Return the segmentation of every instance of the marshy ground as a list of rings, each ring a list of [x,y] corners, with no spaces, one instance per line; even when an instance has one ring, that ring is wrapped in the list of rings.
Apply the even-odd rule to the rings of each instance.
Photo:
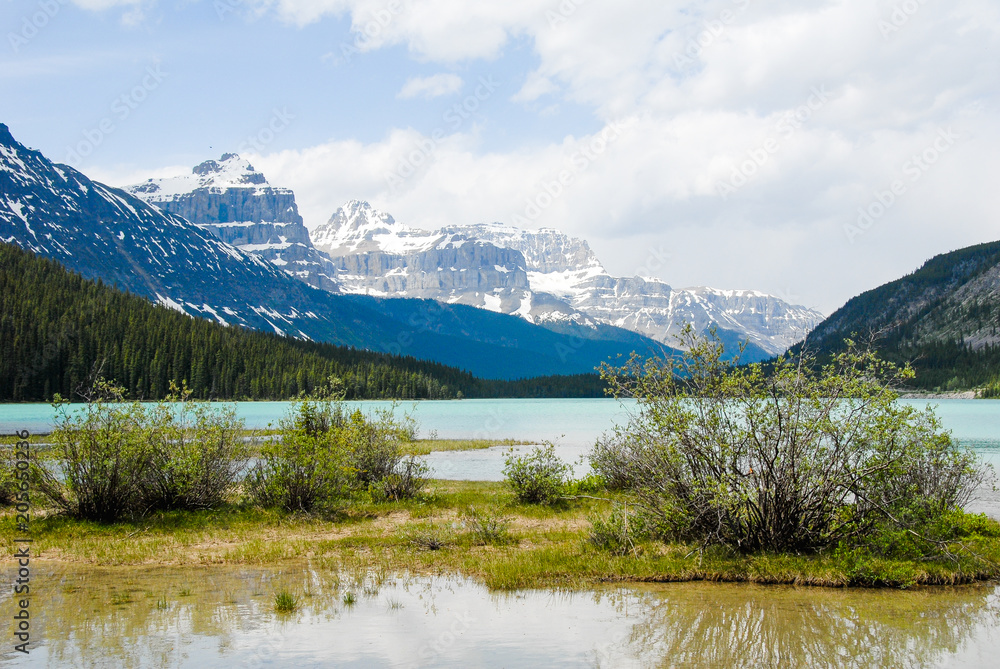
[[[1000,577],[1000,523],[981,517],[955,547],[958,558],[933,561],[890,559],[854,552],[831,552],[815,555],[740,555],[729,551],[648,540],[638,541],[621,554],[600,549],[590,541],[593,519],[606,517],[627,499],[611,491],[564,500],[553,506],[519,504],[504,483],[431,480],[419,498],[396,502],[375,502],[362,494],[316,514],[290,513],[237,504],[209,510],[158,512],[131,521],[105,524],[76,520],[51,511],[36,512],[31,523],[33,559],[100,566],[128,567],[149,566],[275,565],[303,560],[336,570],[372,569],[383,573],[456,574],[473,577],[495,589],[563,586],[578,587],[605,582],[637,582],[716,581],[827,586],[872,585],[903,587],[925,584],[957,584]],[[427,441],[411,443],[405,450],[414,454],[493,447],[497,441]],[[6,555],[11,556],[17,531],[12,511],[0,515],[0,541],[6,544]],[[957,548],[973,550],[976,559]]]

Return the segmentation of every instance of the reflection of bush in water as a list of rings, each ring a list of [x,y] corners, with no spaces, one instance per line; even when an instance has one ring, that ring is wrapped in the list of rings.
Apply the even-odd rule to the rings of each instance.
[[[994,587],[937,588],[914,592],[857,590],[835,590],[707,584],[670,585],[644,601],[651,607],[632,631],[628,644],[638,657],[661,657],[661,666],[779,667],[800,666],[819,667],[934,666],[966,641],[977,626],[1000,624],[1000,609]]]
[[[283,625],[294,625],[296,618],[275,620],[273,592],[284,588],[308,595],[299,599],[301,605],[332,619],[342,614],[340,602],[345,587],[361,584],[375,590],[385,578],[362,568],[338,572],[298,569],[280,570],[213,566],[209,568],[166,568],[129,570],[79,567],[37,572],[39,589],[32,588],[32,610],[45,613],[37,619],[39,634],[48,648],[50,662],[58,666],[104,666],[127,667],[174,666],[178,657],[198,654],[190,649],[193,636],[217,638],[220,649],[229,647],[240,633],[270,634]],[[132,602],[115,607],[110,593],[128,594]],[[180,597],[181,590],[191,588],[192,596]],[[11,656],[0,653],[0,664]],[[165,596],[168,607],[157,606]]]

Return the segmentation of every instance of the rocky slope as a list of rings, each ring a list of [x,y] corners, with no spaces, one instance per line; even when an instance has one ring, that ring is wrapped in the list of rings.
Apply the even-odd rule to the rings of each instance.
[[[334,269],[327,258],[314,248],[298,211],[293,192],[289,189],[273,187],[249,162],[234,154],[224,154],[219,161],[209,160],[193,168],[190,175],[166,179],[154,179],[124,188],[131,194],[164,211],[181,217],[206,229],[228,244],[267,260],[287,273],[312,285],[331,292],[338,292]]]
[[[434,361],[461,368],[485,378],[513,379],[547,375],[588,373],[607,358],[632,352],[670,354],[654,341],[618,328],[594,328],[571,332],[556,332],[530,324],[519,318],[458,305],[413,299],[380,299],[358,295],[337,295],[308,285],[260,257],[227,244],[205,228],[150,205],[124,191],[95,182],[70,167],[53,164],[42,155],[16,142],[5,125],[0,124],[0,240],[52,259],[90,279],[97,279],[191,316],[288,335]]]
[[[606,324],[628,329],[672,346],[682,324],[692,322],[700,331],[715,325],[729,341],[749,340],[748,359],[762,359],[781,352],[800,340],[823,318],[820,313],[756,291],[726,291],[707,288],[675,289],[661,281],[638,277],[622,278],[610,276],[586,242],[545,227],[535,232],[497,224],[451,226],[430,232],[403,225],[364,202],[353,201],[338,210],[327,223],[310,232],[315,246],[331,255],[339,271],[338,280],[346,292],[402,296],[419,296],[475,306],[515,315],[550,327],[563,323],[585,325]]]
[[[992,242],[962,249],[934,257],[913,273],[855,297],[817,326],[807,339],[807,344],[822,350],[834,350],[840,347],[844,339],[855,335],[865,338],[878,333],[883,347],[917,347],[959,343],[975,351],[1000,344],[1000,242]]]
[[[451,228],[434,231],[419,230],[398,223],[389,215],[375,209],[365,202],[351,201],[337,211],[327,223],[311,231],[314,246],[329,255],[338,271],[337,280],[345,292],[383,296],[421,297],[482,308],[495,312],[517,315],[532,323],[542,323],[552,320],[572,320],[582,325],[594,325],[568,305],[546,294],[538,294],[531,286],[525,257],[519,249],[495,243],[491,239],[479,237],[473,230]]]

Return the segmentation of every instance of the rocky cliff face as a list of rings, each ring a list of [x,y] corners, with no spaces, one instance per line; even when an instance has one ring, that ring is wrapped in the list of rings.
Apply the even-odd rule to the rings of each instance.
[[[756,291],[726,291],[707,288],[675,289],[661,281],[639,277],[621,278],[610,276],[586,242],[552,229],[529,231],[498,224],[451,226],[432,231],[409,228],[364,202],[352,201],[337,211],[328,223],[310,232],[315,246],[332,255],[345,291],[400,296],[418,296],[463,303],[521,316],[533,322],[556,326],[561,323],[615,325],[672,345],[683,324],[692,323],[699,331],[715,326],[734,339],[750,341],[751,357],[762,358],[779,353],[802,339],[822,318],[822,314]]]
[[[234,154],[225,154],[217,161],[209,160],[193,168],[191,175],[169,179],[154,179],[125,188],[129,192],[162,210],[179,216],[211,232],[223,241],[267,260],[289,274],[319,288],[332,292],[338,292],[334,269],[327,258],[314,248],[297,208],[293,192],[289,189],[272,187],[247,161]]]
[[[530,285],[525,257],[519,249],[496,244],[491,240],[458,228],[427,231],[407,227],[365,202],[353,201],[338,209],[327,223],[310,232],[314,245],[329,255],[338,270],[337,278],[344,291],[381,296],[427,298],[478,307],[501,313],[516,314],[532,323],[554,318],[571,318],[575,312],[567,305],[549,296],[537,296]]]
[[[88,278],[96,278],[186,314],[211,319],[227,325],[239,325],[318,340],[338,338],[355,346],[365,342],[361,333],[368,315],[352,318],[353,305],[334,304],[334,297],[293,280],[270,263],[228,245],[202,227],[150,205],[124,191],[95,182],[70,167],[51,163],[44,156],[17,143],[4,125],[0,124],[0,239],[52,259]]]

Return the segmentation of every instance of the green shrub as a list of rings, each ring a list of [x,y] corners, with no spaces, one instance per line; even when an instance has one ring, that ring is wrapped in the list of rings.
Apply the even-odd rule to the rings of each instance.
[[[352,473],[346,441],[350,428],[342,403],[329,399],[300,399],[294,404],[289,413],[281,422],[278,438],[264,445],[257,462],[245,479],[246,490],[251,500],[264,507],[279,507],[288,511],[311,511],[345,494],[352,484]]]
[[[289,511],[313,511],[352,493],[368,491],[375,498],[398,500],[413,497],[423,488],[428,469],[419,459],[403,457],[400,440],[414,429],[406,420],[395,422],[390,412],[383,412],[370,419],[357,410],[349,414],[340,397],[329,394],[318,398],[300,398],[281,422],[277,439],[264,446],[257,463],[246,478],[247,493],[252,501],[263,506],[282,508]]]
[[[871,539],[881,551],[896,550],[915,555],[914,533],[930,530],[945,514],[960,509],[973,489],[987,478],[988,471],[971,451],[956,446],[930,409],[922,412],[898,402],[897,386],[914,375],[909,367],[899,368],[848,341],[846,350],[822,365],[808,352],[769,363],[740,366],[723,358],[724,347],[716,336],[702,337],[688,327],[683,333],[684,358],[632,360],[622,368],[601,370],[617,397],[638,399],[639,414],[592,450],[592,465],[609,483],[629,490],[654,518],[657,532],[672,540],[724,546],[745,553],[768,551],[814,552],[849,541],[853,546]]]
[[[503,472],[506,482],[512,489],[518,502],[535,504],[554,504],[563,496],[570,467],[556,456],[553,444],[546,444],[542,446],[535,446],[527,456],[518,456],[511,450],[505,459]]]
[[[396,473],[396,469],[401,460],[400,443],[402,431],[393,420],[390,412],[382,412],[373,420],[368,419],[357,409],[351,414],[349,424],[350,430],[347,447],[350,452],[350,463],[357,481],[364,486],[379,482]]]
[[[393,471],[381,479],[370,484],[369,488],[376,499],[380,499],[397,501],[414,498],[420,493],[426,483],[429,467],[421,460],[413,456],[409,456],[398,461]]]
[[[85,406],[72,414],[60,398],[56,398],[57,422],[52,437],[56,459],[51,467],[37,466],[33,469],[36,485],[40,492],[58,507],[81,518],[102,522],[112,522],[124,517],[138,516],[146,511],[144,504],[145,484],[157,440],[147,409],[138,402],[124,403],[122,389],[99,379],[88,393]]]
[[[9,506],[13,504],[19,487],[19,483],[15,473],[15,464],[14,451],[13,447],[0,446],[0,506]]]
[[[237,417],[235,405],[216,406],[205,402],[191,402],[184,396],[173,395],[165,402],[160,403],[152,410],[157,442],[153,454],[152,466],[147,469],[144,499],[146,507],[164,509],[201,509],[215,507],[222,503],[246,467],[251,452],[243,433],[246,423]]]
[[[592,472],[582,478],[569,481],[565,486],[564,491],[567,496],[585,495],[590,495],[605,492],[608,488],[604,477],[598,474]]]

